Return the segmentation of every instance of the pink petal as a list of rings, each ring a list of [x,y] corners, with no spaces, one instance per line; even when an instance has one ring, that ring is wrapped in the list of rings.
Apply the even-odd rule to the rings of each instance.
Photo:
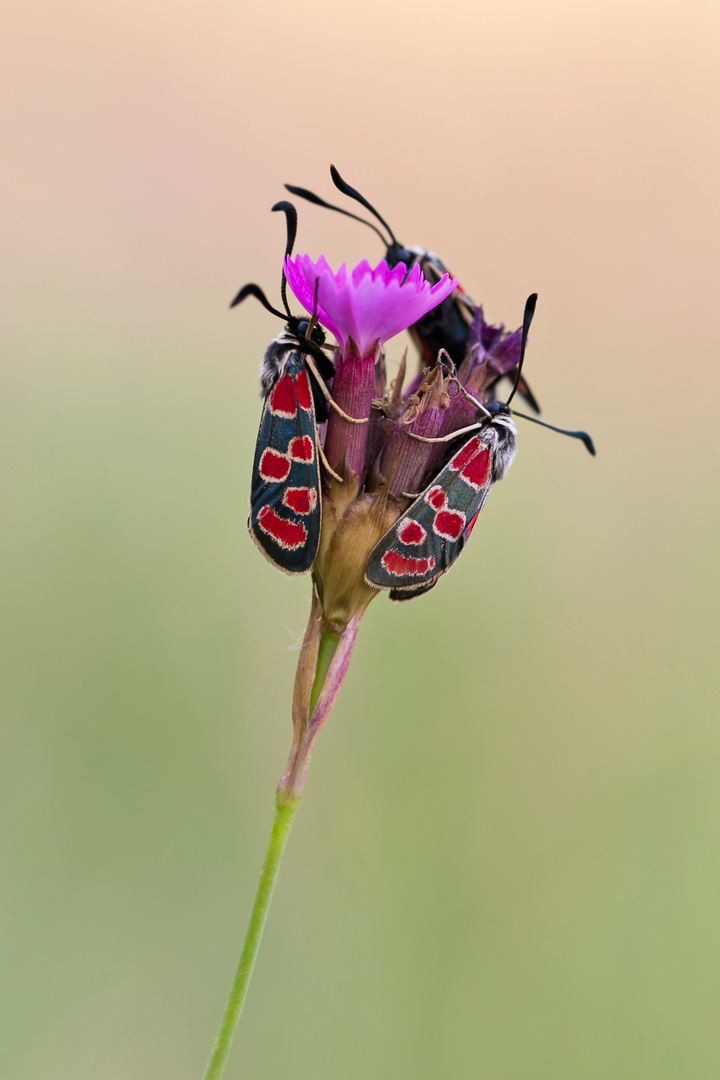
[[[318,282],[317,314],[320,323],[334,334],[344,349],[352,337],[361,355],[376,341],[382,343],[416,322],[450,295],[458,282],[447,274],[432,287],[424,278],[418,263],[414,264],[408,274],[406,264],[400,263],[391,269],[384,259],[374,268],[364,259],[349,274],[345,262],[335,274],[323,254],[315,263],[309,255],[298,255],[294,259],[286,258],[285,271],[291,288],[302,305],[312,314],[315,309],[315,287]]]

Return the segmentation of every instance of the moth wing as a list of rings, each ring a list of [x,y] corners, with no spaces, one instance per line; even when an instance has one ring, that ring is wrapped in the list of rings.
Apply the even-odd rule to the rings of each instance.
[[[318,549],[321,521],[321,495],[318,456],[318,443],[313,399],[308,375],[300,351],[293,350],[285,361],[282,373],[265,401],[259,429],[253,466],[248,529],[254,541],[265,556],[275,567],[288,574],[303,574],[311,568]]]
[[[441,574],[430,580],[429,583],[413,587],[401,588],[391,588],[389,594],[389,599],[393,602],[400,602],[409,600],[429,592],[438,582],[443,575]]]
[[[460,448],[425,491],[418,497],[405,514],[383,537],[370,554],[366,568],[366,580],[370,585],[392,589],[394,599],[400,599],[399,592],[408,590],[408,598],[429,590],[458,558],[469,536],[476,519],[493,485],[492,476],[494,437],[491,431],[475,435]]]

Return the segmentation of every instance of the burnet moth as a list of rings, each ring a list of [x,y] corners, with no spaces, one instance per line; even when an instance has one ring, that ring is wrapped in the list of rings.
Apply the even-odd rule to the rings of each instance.
[[[477,423],[441,439],[421,440],[431,442],[453,441],[472,432],[428,486],[374,548],[368,559],[365,576],[369,585],[389,589],[392,600],[409,599],[429,590],[458,558],[494,485],[503,478],[513,461],[516,453],[516,430],[512,416],[517,415],[563,434],[582,440],[590,453],[595,454],[593,442],[587,433],[566,431],[512,410],[509,405],[518,388],[530,325],[534,314],[537,294],[531,294],[526,303],[523,321],[521,352],[514,385],[507,402],[491,402],[486,407],[475,401],[481,417]]]
[[[419,352],[421,365],[432,366],[441,350],[445,350],[457,367],[461,364],[468,349],[476,306],[460,284],[449,297],[408,329]],[[398,241],[389,225],[365,197],[342,178],[335,167],[330,165],[332,181],[340,191],[366,208],[387,231],[389,239],[371,222],[342,208],[329,203],[307,189],[286,183],[286,190],[315,204],[352,218],[373,229],[386,247],[385,258],[391,268],[401,262],[410,270],[413,264],[419,263],[424,276],[432,284],[437,283],[448,270],[437,255],[420,247],[406,247]],[[537,402],[526,381],[521,378],[517,389],[535,412],[541,412]],[[514,379],[514,373],[510,372],[509,377]]]
[[[251,283],[242,288],[230,305],[234,308],[249,296],[254,296],[270,312],[285,321],[286,325],[278,337],[267,347],[260,367],[261,394],[264,400],[253,465],[248,528],[252,538],[265,556],[275,567],[288,574],[303,574],[311,568],[319,543],[322,511],[317,422],[327,418],[329,393],[325,383],[335,373],[332,363],[322,350],[326,338],[315,320],[291,315],[287,301],[287,283],[283,269],[281,293],[285,314],[274,308],[257,285]],[[280,202],[271,209],[284,211],[287,221],[286,257],[291,255],[297,229],[297,214],[291,202]]]

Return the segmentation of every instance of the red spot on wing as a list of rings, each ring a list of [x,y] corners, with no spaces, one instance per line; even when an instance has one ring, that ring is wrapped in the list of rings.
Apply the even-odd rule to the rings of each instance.
[[[268,447],[263,452],[259,464],[259,471],[262,478],[267,481],[272,482],[281,482],[285,480],[290,472],[291,464],[288,456]]]
[[[443,510],[436,515],[433,527],[436,534],[450,540],[457,540],[465,526],[466,516],[462,511],[452,510]]]
[[[292,438],[289,445],[289,452],[290,456],[294,461],[305,462],[312,462],[314,458],[314,447],[312,437],[306,436]]]
[[[313,406],[313,402],[309,379],[307,372],[303,370],[299,373],[297,381],[298,399],[301,408],[305,410],[310,410]]]
[[[465,444],[451,460],[449,464],[450,468],[456,471],[461,471],[468,463],[476,453],[480,446],[480,442],[478,438],[474,437]]]
[[[490,451],[487,447],[477,454],[465,464],[461,471],[461,477],[476,490],[481,490],[487,483],[489,477],[491,464],[491,455]]]
[[[301,522],[294,522],[280,516],[270,506],[264,506],[259,512],[257,518],[259,528],[284,549],[289,550],[296,550],[305,544],[308,534],[305,525]]]
[[[447,496],[443,488],[437,485],[429,489],[425,496],[425,500],[436,510],[441,510],[445,508],[447,504]]]
[[[314,488],[306,487],[288,487],[283,494],[282,500],[285,506],[294,511],[300,515],[306,515],[312,512],[317,504],[317,493]]]
[[[416,545],[422,543],[425,539],[427,535],[425,528],[419,522],[407,519],[399,524],[398,531],[398,538],[403,544],[410,545]]]
[[[410,576],[421,577],[426,575],[435,568],[435,560],[432,556],[425,558],[416,558],[402,555],[397,549],[390,549],[381,559],[382,566],[389,574],[399,577]]]
[[[271,414],[289,419],[295,418],[297,411],[298,391],[295,379],[290,374],[285,374],[280,379],[270,395],[269,406]]]
[[[467,526],[466,531],[466,536],[469,537],[477,521],[480,511],[479,509]]]

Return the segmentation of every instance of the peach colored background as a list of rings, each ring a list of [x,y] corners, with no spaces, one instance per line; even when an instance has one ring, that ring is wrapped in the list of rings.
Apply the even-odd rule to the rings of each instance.
[[[257,413],[257,364],[275,323],[257,307],[226,311],[239,285],[255,278],[276,298],[284,224],[268,211],[288,180],[331,198],[330,161],[377,205],[403,241],[437,250],[491,319],[517,325],[527,293],[540,292],[526,370],[549,421],[593,432],[599,458],[536,428],[521,428],[518,463],[491,503],[464,559],[433,594],[398,610],[379,600],[370,609],[344,693],[315,758],[229,1076],[412,1080],[716,1080],[718,1055],[718,555],[718,6],[716,2],[317,3],[9,3],[0,18],[2,126],[2,439],[3,480],[0,827],[0,1075],[8,1080],[200,1077],[223,1003],[269,825],[272,792],[288,751],[292,645],[307,616],[307,581],[287,582],[260,561],[243,528]],[[381,257],[378,241],[362,227],[301,203],[299,248],[339,261]]]

